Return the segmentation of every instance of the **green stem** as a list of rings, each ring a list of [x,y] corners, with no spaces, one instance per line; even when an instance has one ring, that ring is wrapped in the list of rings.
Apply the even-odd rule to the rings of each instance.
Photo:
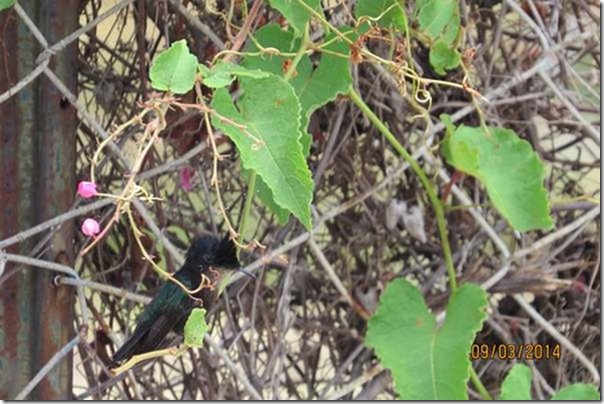
[[[485,387],[480,379],[476,373],[473,367],[470,367],[470,376],[473,383],[475,387],[478,391],[480,395],[483,400],[493,400],[493,398]]]
[[[405,148],[398,141],[394,135],[364,102],[358,93],[351,87],[348,94],[351,99],[361,110],[377,128],[393,147],[410,166],[411,168],[419,178],[426,192],[435,212],[436,218],[447,270],[449,277],[449,282],[452,293],[457,289],[457,285],[455,276],[455,272],[450,245],[448,239],[443,205],[437,195],[433,184],[428,178],[424,171]],[[491,400],[493,399],[483,384],[473,368],[471,366],[470,371],[470,376],[475,387],[484,400]]]
[[[451,250],[447,234],[446,223],[443,206],[436,193],[434,186],[418,163],[414,160],[410,153],[400,144],[394,135],[365,103],[359,94],[351,86],[348,94],[352,101],[370,120],[400,155],[410,166],[420,180],[426,192],[435,212],[440,237],[450,284],[451,291],[454,292],[457,288],[455,273]]]
[[[253,202],[255,192],[256,176],[257,175],[255,171],[251,170],[250,172],[250,176],[248,180],[247,193],[242,214],[242,217],[239,226],[238,232],[240,236],[241,241],[245,240],[244,239],[244,232],[246,229],[247,219],[250,213]],[[237,246],[237,254],[239,257],[240,248],[241,247]]]
[[[327,27],[335,34],[350,45],[353,45],[353,41],[345,35],[339,31],[339,30],[326,20],[324,16],[308,4],[303,0],[297,0],[299,5],[305,8],[316,18],[320,21]]]
[[[289,81],[296,70],[297,65],[298,65],[302,58],[305,54],[310,44],[309,33],[309,28],[308,23],[305,26],[304,32],[302,40],[301,45],[292,62],[292,63],[284,76],[284,81]]]

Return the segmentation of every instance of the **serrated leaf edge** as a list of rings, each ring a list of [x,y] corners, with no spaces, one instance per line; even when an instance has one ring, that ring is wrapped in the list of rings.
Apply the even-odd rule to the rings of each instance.
[[[300,220],[304,226],[309,230],[312,226],[310,215],[310,203],[312,203],[312,191],[311,194],[311,198],[308,204],[299,205],[297,202],[298,208],[302,208],[301,211],[308,209],[310,223],[305,223],[302,218],[298,216],[295,212],[291,211],[280,203],[275,196],[277,195],[275,187],[268,183],[264,176],[251,167],[247,167],[246,162],[242,160],[242,164],[246,170],[254,171],[257,175],[261,177],[264,183],[269,189],[271,191],[274,203],[289,212]],[[302,109],[297,95],[292,87],[280,77],[271,73],[268,74],[277,78],[290,86],[296,102],[297,108],[297,119],[298,137],[296,142],[296,146],[305,163],[302,170],[306,171],[311,179],[310,184],[313,189],[312,175],[305,159],[302,146],[300,140],[304,133],[301,129],[301,123]],[[289,187],[289,193],[294,196],[293,200],[298,201],[295,191]],[[273,161],[273,164],[280,169],[278,164],[276,164],[273,156],[273,152],[268,152],[269,155]],[[286,177],[281,170],[280,171],[281,177]],[[264,146],[270,149],[268,144]]]
[[[310,179],[310,183],[311,189],[314,188],[311,173],[304,156],[302,145],[300,141],[303,132],[300,128],[301,124],[302,109],[300,104],[299,99],[292,86],[280,77],[267,71],[267,79],[273,78],[286,84],[290,89],[297,107],[297,116],[296,121],[297,125],[298,137],[296,140],[296,147],[300,154],[304,162],[302,169],[307,172]],[[301,205],[297,203],[299,209],[302,207],[301,211],[308,210],[308,215],[309,223],[305,222],[300,216],[286,207],[275,198],[276,192],[275,187],[270,185],[266,180],[264,176],[254,168],[249,166],[245,160],[241,158],[241,164],[243,165],[244,169],[255,172],[258,176],[260,176],[265,184],[271,191],[275,204],[294,215],[309,230],[312,226],[312,221],[310,213],[310,204],[312,201],[312,190],[311,193],[311,198],[308,204]],[[241,130],[227,122],[220,122],[220,124],[227,125],[237,130]],[[274,160],[272,151],[268,153],[273,161],[273,164],[278,167]],[[296,194],[290,187],[289,192],[295,197]],[[231,97],[231,101],[237,111],[239,111],[237,107]],[[244,82],[247,80],[255,80],[252,78],[246,78],[240,81]],[[298,202],[299,198],[294,197],[293,200]],[[268,145],[262,145],[266,147],[270,149]],[[242,88],[245,86],[241,83]]]

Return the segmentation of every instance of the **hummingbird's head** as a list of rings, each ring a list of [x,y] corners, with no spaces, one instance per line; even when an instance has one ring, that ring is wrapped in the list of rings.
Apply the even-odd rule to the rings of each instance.
[[[222,240],[212,235],[204,235],[197,238],[193,243],[187,253],[186,262],[194,266],[200,266],[204,268],[212,267],[215,269],[232,269],[237,270],[255,278],[253,274],[249,273],[241,268],[241,265],[237,257],[235,244],[227,235]]]

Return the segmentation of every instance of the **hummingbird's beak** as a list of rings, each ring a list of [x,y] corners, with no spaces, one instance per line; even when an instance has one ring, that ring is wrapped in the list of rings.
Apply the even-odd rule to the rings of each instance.
[[[248,276],[253,279],[256,279],[256,275],[248,271],[242,267],[239,267],[235,270],[242,273]]]

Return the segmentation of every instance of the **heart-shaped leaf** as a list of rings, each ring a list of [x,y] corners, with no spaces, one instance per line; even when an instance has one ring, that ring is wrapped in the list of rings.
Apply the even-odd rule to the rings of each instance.
[[[185,39],[172,43],[169,49],[163,51],[156,57],[150,69],[150,74],[151,84],[153,88],[163,91],[170,91],[176,94],[184,94],[191,90],[194,86],[197,62],[196,57],[190,53]]]
[[[448,116],[442,115],[441,119],[447,126],[447,135],[443,144],[443,153],[449,163],[459,170],[476,177],[483,183],[491,200],[495,206],[517,231],[525,231],[536,229],[550,229],[553,225],[547,195],[543,183],[545,175],[543,164],[528,142],[522,139],[512,130],[488,126],[487,131],[479,127],[469,127],[462,125],[455,129]]]
[[[403,279],[398,279],[389,283],[381,298],[379,306],[374,316],[369,320],[365,343],[374,349],[382,364],[391,370],[395,384],[395,388],[402,400],[468,400],[466,388],[470,368],[469,351],[472,343],[486,316],[485,309],[487,304],[486,293],[477,285],[465,284],[454,292],[448,304],[445,322],[441,328],[437,328],[435,318],[429,311],[419,290],[409,282]]]

